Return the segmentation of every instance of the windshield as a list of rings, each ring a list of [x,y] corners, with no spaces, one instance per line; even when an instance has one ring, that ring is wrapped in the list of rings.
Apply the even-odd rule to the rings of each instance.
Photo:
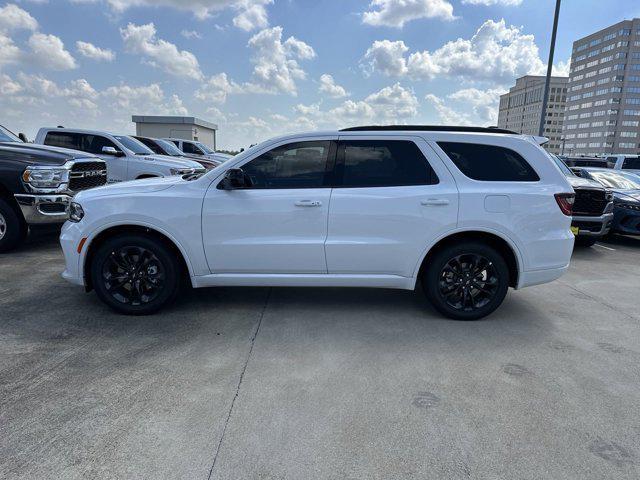
[[[158,139],[153,140],[162,148],[167,155],[176,156],[182,156],[185,154],[177,148],[174,143],[164,140]]]
[[[132,152],[137,155],[150,155],[154,153],[151,150],[143,144],[137,140],[131,137],[127,136],[121,136],[117,135],[113,137],[115,138],[126,148]]]
[[[15,135],[4,127],[0,126],[0,141],[3,142],[18,142],[22,143],[22,141]]]
[[[640,189],[640,177],[630,174],[611,171],[612,172],[604,171],[589,171],[589,174],[596,180],[608,188],[624,190],[633,190]]]
[[[566,176],[575,176],[575,175],[560,158],[553,154],[549,154],[549,155],[560,169]]]
[[[202,143],[200,142],[194,142],[199,148],[207,154],[212,154],[216,152],[210,148]]]

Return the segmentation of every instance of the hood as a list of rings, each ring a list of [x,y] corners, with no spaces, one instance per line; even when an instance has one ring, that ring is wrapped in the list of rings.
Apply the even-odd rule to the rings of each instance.
[[[621,201],[625,201],[634,200],[640,203],[640,190],[624,190],[617,189],[613,190],[614,198]]]
[[[180,157],[176,157],[161,155],[153,154],[155,155],[146,155],[136,157],[144,160],[153,161],[170,168],[191,168],[198,169],[202,168],[201,164],[195,161],[188,158]]]
[[[181,176],[172,176],[168,177],[156,177],[107,185],[79,192],[73,199],[81,203],[82,201],[100,197],[113,196],[125,196],[133,194],[148,193],[156,192],[168,189],[177,184],[185,182]]]
[[[588,179],[576,176],[571,176],[567,175],[567,179],[573,188],[589,188],[593,189],[604,190],[604,187],[599,183],[593,180]]]
[[[68,149],[37,144],[17,142],[1,142],[0,150],[14,152],[18,155],[20,160],[33,165],[41,164],[58,165],[62,165],[70,160],[81,159],[86,159],[101,160],[94,155],[84,152]]]

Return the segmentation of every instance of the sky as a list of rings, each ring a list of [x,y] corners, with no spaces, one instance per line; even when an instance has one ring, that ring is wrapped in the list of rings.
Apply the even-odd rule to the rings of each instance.
[[[134,134],[131,115],[190,115],[219,124],[219,148],[238,149],[283,133],[331,129],[370,124],[424,124],[495,125],[499,98],[523,74],[545,74],[555,0],[17,0],[5,4],[0,0],[0,124],[33,139],[39,127],[60,125]],[[619,21],[640,16],[640,0],[563,0],[553,73],[567,75],[573,41]]]

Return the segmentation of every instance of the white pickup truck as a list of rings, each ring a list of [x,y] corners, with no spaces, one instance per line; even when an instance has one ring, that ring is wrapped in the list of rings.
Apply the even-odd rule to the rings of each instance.
[[[108,182],[113,183],[144,178],[163,177],[203,172],[206,170],[198,162],[183,158],[176,158],[160,155],[156,155],[147,147],[137,140],[127,135],[116,135],[101,131],[85,130],[62,128],[41,128],[36,136],[35,143],[81,151],[94,154],[106,162],[108,174]]]

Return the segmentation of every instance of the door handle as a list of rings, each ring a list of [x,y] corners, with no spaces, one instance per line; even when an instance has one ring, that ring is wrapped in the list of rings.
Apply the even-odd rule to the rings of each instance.
[[[429,199],[423,200],[421,201],[421,205],[426,206],[445,206],[450,204],[449,200],[443,199],[435,199],[431,198],[433,199]]]
[[[305,200],[295,201],[295,206],[302,207],[318,207],[322,206],[322,202],[320,201]]]

